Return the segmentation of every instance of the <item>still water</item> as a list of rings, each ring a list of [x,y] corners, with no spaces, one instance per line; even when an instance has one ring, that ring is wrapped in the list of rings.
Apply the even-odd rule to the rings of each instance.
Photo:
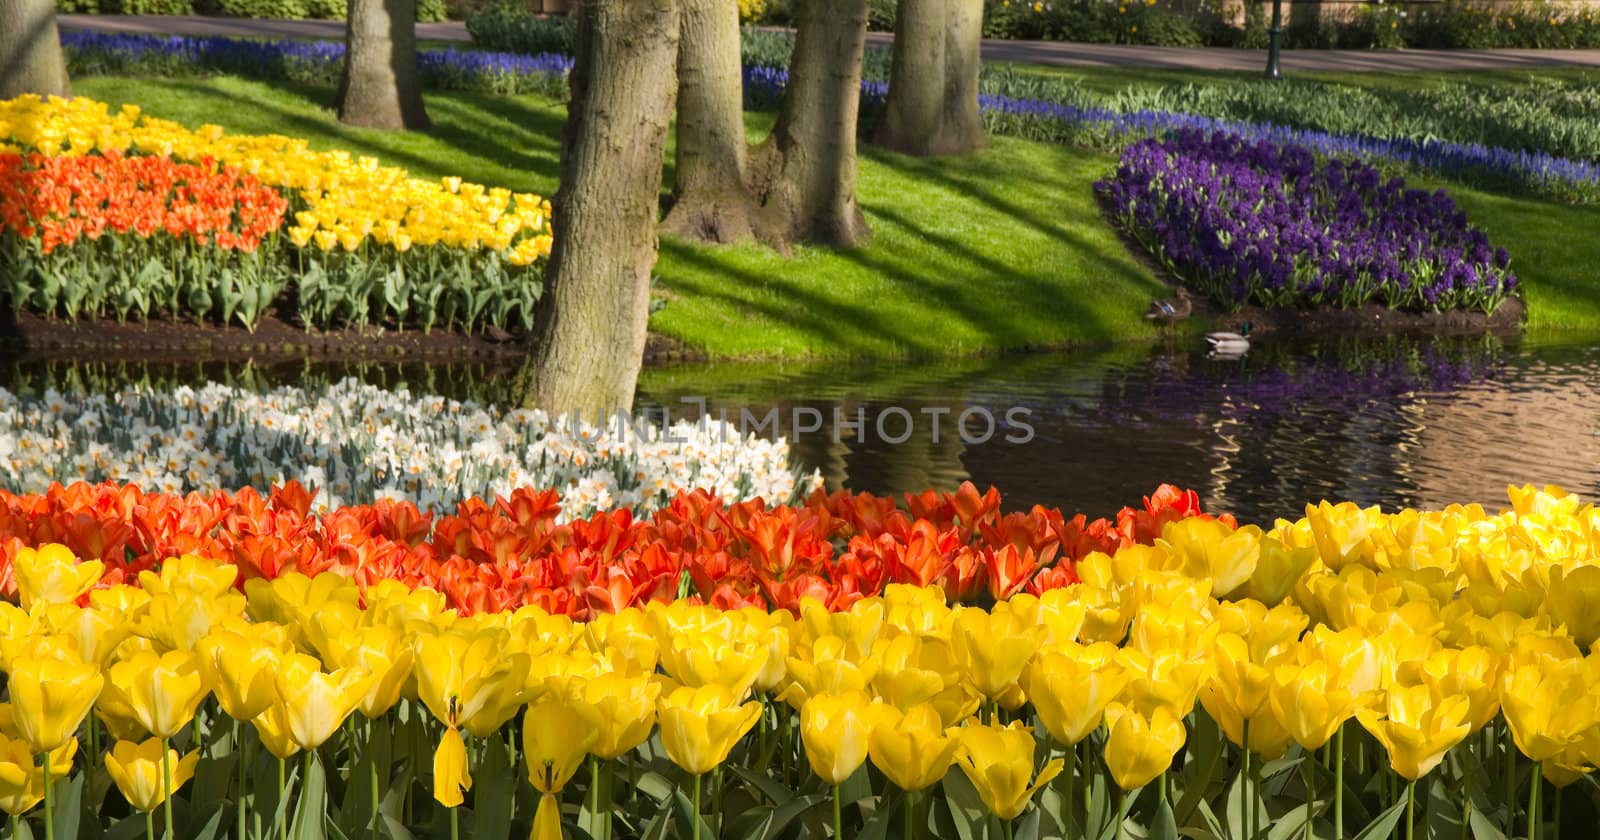
[[[694,418],[701,398],[712,416],[762,421],[776,408],[774,432],[789,438],[802,466],[820,469],[831,487],[887,493],[957,486],[965,480],[1000,487],[1009,509],[1038,503],[1105,516],[1167,482],[1196,489],[1207,507],[1263,524],[1300,514],[1304,502],[1325,498],[1435,508],[1457,501],[1503,506],[1507,483],[1556,483],[1590,498],[1600,496],[1600,335],[1546,337],[1345,340],[1312,344],[1259,343],[1240,361],[1212,361],[1190,343],[930,363],[702,364],[649,368],[641,377],[638,408],[650,415]],[[306,364],[109,365],[103,362],[0,358],[0,384],[13,390],[110,389],[134,380],[167,387],[213,380],[260,388],[358,377],[377,384],[496,402],[511,398],[509,369],[488,367]],[[997,421],[991,438],[983,442],[987,415]],[[955,427],[967,413],[966,436]]]
[[[1214,361],[1192,346],[1143,347],[941,364],[798,367],[706,366],[650,371],[642,384],[642,401],[681,410],[683,397],[706,395],[712,413],[737,418],[746,407],[756,420],[777,406],[786,432],[794,432],[794,407],[815,407],[825,420],[823,430],[793,437],[801,461],[822,471],[831,486],[878,492],[954,487],[964,480],[1000,487],[1009,508],[1037,503],[1106,516],[1165,482],[1196,489],[1207,507],[1259,523],[1300,515],[1304,502],[1326,499],[1436,508],[1457,501],[1504,507],[1507,483],[1555,483],[1591,498],[1600,496],[1600,343],[1592,336],[1536,339],[1487,337],[1424,340],[1407,339],[1355,340],[1284,346],[1258,343],[1241,361]],[[1006,442],[1004,423],[988,442],[972,443],[949,431],[951,419],[975,407],[1002,419],[1010,409],[1024,408],[1034,434],[1026,443]],[[865,427],[834,436],[835,408],[848,424],[866,417]],[[878,419],[891,439],[906,434],[906,414],[915,419],[910,439],[895,445],[879,436]],[[939,441],[932,440],[932,412],[947,408]],[[969,440],[987,431],[974,413]]]

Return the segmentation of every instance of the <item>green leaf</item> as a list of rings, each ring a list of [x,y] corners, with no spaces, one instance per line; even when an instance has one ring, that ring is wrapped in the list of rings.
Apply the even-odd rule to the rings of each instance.
[[[68,779],[52,779],[52,787],[54,799],[54,836],[61,838],[74,838],[78,836],[82,810],[84,774],[77,774]]]
[[[327,795],[326,778],[319,757],[312,753],[309,770],[300,791],[294,819],[289,831],[289,840],[326,840],[324,825],[327,809]]]
[[[1148,840],[1178,840],[1178,831],[1176,819],[1172,807],[1168,801],[1163,800],[1160,804],[1150,829]]]
[[[1480,808],[1474,808],[1469,812],[1468,821],[1472,837],[1476,840],[1506,840],[1505,835],[1493,821]]]
[[[1022,817],[1022,821],[1015,833],[1016,840],[1039,840],[1041,828],[1042,813],[1038,808],[1031,809]],[[1174,836],[1169,840],[1177,840],[1174,827]]]
[[[1262,798],[1259,786],[1250,783],[1250,779],[1241,773],[1231,785],[1227,794],[1225,816],[1228,835],[1233,840],[1255,840],[1246,832],[1247,818],[1253,811],[1254,815],[1253,824],[1265,829],[1271,825],[1272,821]]]
[[[987,812],[975,787],[963,772],[950,772],[943,781],[942,788],[945,794],[944,799],[955,830],[961,840],[974,840],[977,826],[982,826],[987,819]]]
[[[1195,714],[1189,741],[1189,756],[1177,778],[1183,792],[1179,799],[1174,815],[1177,823],[1188,824],[1198,805],[1206,798],[1225,756],[1227,741],[1219,726],[1207,714]]]
[[[730,763],[724,765],[724,769],[759,791],[762,796],[777,806],[796,798],[797,792],[790,787],[779,782],[766,773],[756,772],[741,766]]]
[[[1402,798],[1382,812],[1353,838],[1353,840],[1378,840],[1389,837],[1405,814],[1406,800]]]
[[[505,743],[497,734],[484,740],[478,752],[479,760],[474,776],[475,782],[473,824],[475,837],[509,837],[512,816],[513,788],[518,775],[512,767]],[[602,803],[601,814],[610,814],[610,801]]]
[[[778,806],[748,811],[731,825],[727,835],[752,840],[772,840],[782,835],[794,820],[801,817],[811,810],[830,803],[830,795],[809,794],[792,798]],[[887,814],[879,813],[873,821],[887,822]],[[864,835],[857,840],[866,840]]]
[[[233,811],[220,803],[210,812],[210,816],[200,828],[186,835],[191,840],[213,840],[220,837],[225,837],[228,832],[226,818],[231,816]],[[192,827],[199,812],[191,811],[190,822]]]

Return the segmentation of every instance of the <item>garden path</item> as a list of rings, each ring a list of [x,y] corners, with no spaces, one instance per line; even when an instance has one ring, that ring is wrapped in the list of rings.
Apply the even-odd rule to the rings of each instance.
[[[1576,50],[1499,49],[1491,50],[1286,50],[1281,61],[1284,71],[1323,72],[1358,71],[1389,72],[1425,72],[1455,70],[1508,70],[1575,65],[1600,67],[1600,49]],[[1255,71],[1265,66],[1265,50],[1167,47],[1025,41],[984,40],[983,58],[990,61],[1057,66],[1143,67],[1179,70]],[[121,16],[64,14],[57,16],[62,29],[133,33],[261,37],[344,38],[345,28],[343,21],[255,19],[165,16]],[[465,26],[461,22],[418,23],[418,37],[425,41],[469,42]],[[889,33],[870,33],[869,42],[887,45],[893,38]]]

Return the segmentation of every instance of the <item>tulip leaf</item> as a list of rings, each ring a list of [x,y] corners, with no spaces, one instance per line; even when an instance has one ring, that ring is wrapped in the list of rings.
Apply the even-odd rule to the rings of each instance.
[[[1231,836],[1221,823],[1208,803],[1203,798],[1198,805],[1197,810],[1210,834],[1216,840],[1227,840]],[[1189,836],[1186,828],[1185,835]]]
[[[1253,770],[1249,776],[1240,774],[1231,785],[1227,795],[1225,816],[1228,835],[1233,840],[1256,840],[1247,830],[1247,819],[1254,815],[1250,822],[1264,829],[1273,823],[1261,795],[1259,776]]]
[[[702,837],[710,837],[714,836],[708,823],[702,815],[695,814],[694,807],[686,788],[677,788],[674,792],[670,803],[672,807],[672,823],[678,827],[672,836],[681,837],[697,834]],[[695,831],[691,828],[697,819],[701,824],[699,831]]]
[[[1478,808],[1473,808],[1468,815],[1468,821],[1472,837],[1476,840],[1505,840],[1506,836],[1489,816],[1482,810]]]
[[[1462,815],[1457,795],[1453,795],[1452,787],[1435,773],[1426,791],[1426,811],[1424,824],[1427,828],[1425,837],[1456,837],[1462,833]]]
[[[210,811],[210,816],[198,830],[193,830],[185,836],[193,840],[213,840],[226,835],[224,818],[233,812],[224,805],[220,803]],[[191,812],[191,826],[196,816],[196,812]]]
[[[1309,802],[1295,806],[1272,822],[1267,834],[1267,840],[1294,840],[1306,835],[1306,822],[1314,819],[1319,803]]]
[[[830,803],[830,795],[818,794],[810,794],[793,798],[775,807],[748,811],[732,824],[726,835],[754,840],[771,840],[782,835],[793,821],[812,809]]]
[[[1402,798],[1379,814],[1374,820],[1354,836],[1353,840],[1376,840],[1390,836],[1396,826],[1404,816],[1407,802]]]
[[[1190,755],[1178,777],[1183,793],[1174,812],[1176,823],[1188,824],[1197,807],[1207,796],[1226,751],[1226,739],[1219,726],[1207,714],[1195,714],[1188,739]]]
[[[54,796],[54,836],[64,838],[77,838],[82,814],[82,799],[84,774],[76,774],[69,779],[57,779],[52,781],[52,788]]]
[[[473,819],[476,837],[509,837],[512,816],[513,788],[517,775],[514,771],[503,740],[496,736],[485,739],[479,752],[479,763],[474,775],[475,782]],[[600,807],[601,818],[608,817],[612,809],[609,797]]]
[[[309,765],[298,799],[298,805],[293,822],[290,827],[289,836],[290,840],[325,840],[326,836],[324,825],[327,808],[327,794],[326,777],[320,760],[313,751]]]
[[[781,783],[765,773],[757,772],[735,764],[729,763],[724,765],[724,769],[758,790],[765,798],[776,806],[781,805],[796,797],[796,792],[789,786]]]
[[[1177,824],[1174,812],[1169,802],[1164,799],[1160,802],[1154,821],[1151,825],[1147,840],[1179,840]]]
[[[13,840],[34,840],[33,832],[30,824],[27,820],[19,819],[16,823],[17,830]],[[144,828],[143,818],[141,814],[137,817],[128,817],[117,825],[131,824],[135,825],[134,831],[129,833],[130,838],[141,835]]]
[[[220,807],[227,801],[229,791],[236,775],[237,753],[230,751],[225,754],[202,757],[196,766],[192,784],[192,808],[198,813],[208,813]]]
[[[1022,821],[1015,831],[1015,840],[1039,840],[1041,833],[1042,812],[1036,808],[1030,810],[1022,817]],[[1174,826],[1174,836],[1169,840],[1177,840]],[[1168,814],[1170,818],[1170,808]]]
[[[941,783],[945,794],[944,799],[957,834],[961,840],[973,840],[978,826],[984,825],[987,820],[987,812],[976,789],[964,773],[950,772]]]

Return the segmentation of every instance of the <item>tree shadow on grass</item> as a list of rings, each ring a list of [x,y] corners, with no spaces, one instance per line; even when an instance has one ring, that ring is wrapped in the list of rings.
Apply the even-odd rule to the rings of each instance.
[[[535,108],[517,98],[453,92],[446,96],[430,93],[426,102],[435,127],[425,132],[392,132],[355,128],[340,124],[330,108],[335,92],[330,88],[289,83],[249,80],[287,97],[303,107],[285,107],[277,101],[259,100],[250,103],[251,109],[268,112],[284,134],[330,139],[359,153],[374,155],[386,164],[403,166],[420,177],[455,175],[488,184],[553,192],[557,181],[563,115],[558,111]],[[166,81],[162,86],[201,99],[216,98],[223,94],[203,79]],[[526,180],[521,184],[504,184],[506,171],[521,173]],[[437,144],[454,154],[440,155],[426,147]],[[490,161],[494,166],[474,166],[474,161]]]

